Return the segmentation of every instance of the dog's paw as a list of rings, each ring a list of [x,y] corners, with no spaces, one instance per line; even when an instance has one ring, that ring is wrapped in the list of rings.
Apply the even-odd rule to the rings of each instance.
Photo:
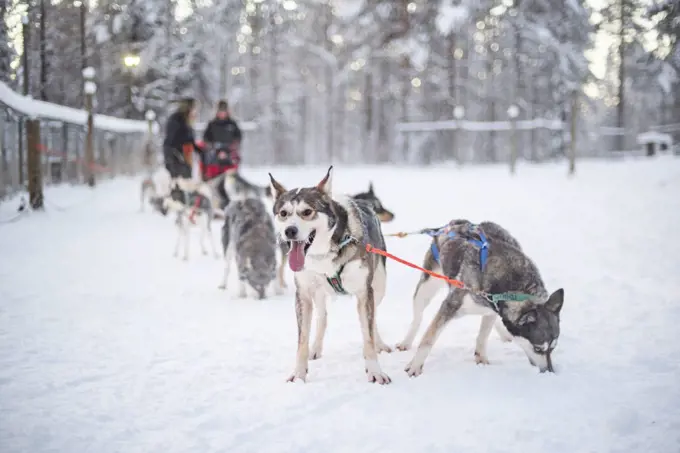
[[[412,360],[404,369],[408,376],[411,377],[417,377],[421,375],[423,371],[423,364],[416,363],[416,362]]]
[[[223,283],[219,285],[218,288],[218,289],[222,290],[226,290],[227,287],[226,284]]]
[[[490,363],[488,359],[485,354],[482,354],[477,351],[474,352],[475,363],[478,364],[489,365]]]
[[[396,344],[395,348],[399,351],[406,351],[410,349],[411,349],[411,344],[402,341],[402,342]]]
[[[377,360],[366,360],[365,366],[365,370],[368,382],[373,383],[377,383],[383,385],[391,383],[391,380],[387,374],[383,372]]]
[[[380,370],[376,371],[370,371],[366,370],[367,379],[369,383],[377,383],[381,385],[391,384],[391,378],[385,373]]]
[[[380,343],[382,344],[378,344],[376,348],[378,354],[382,352],[391,353],[393,352],[392,348],[386,344],[384,343]]]
[[[276,285],[274,289],[275,295],[277,295],[279,296],[284,294],[284,288],[277,285]]]
[[[314,348],[310,353],[309,360],[317,360],[321,358],[322,356],[322,349],[320,348]]]
[[[292,382],[301,381],[306,383],[307,375],[308,374],[307,370],[303,370],[305,371],[296,371],[286,379],[287,382]]]

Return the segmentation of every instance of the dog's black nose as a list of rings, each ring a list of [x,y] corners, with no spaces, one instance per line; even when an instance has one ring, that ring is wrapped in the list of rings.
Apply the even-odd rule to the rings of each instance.
[[[292,240],[296,238],[298,233],[298,228],[295,226],[288,226],[284,231],[286,238]]]

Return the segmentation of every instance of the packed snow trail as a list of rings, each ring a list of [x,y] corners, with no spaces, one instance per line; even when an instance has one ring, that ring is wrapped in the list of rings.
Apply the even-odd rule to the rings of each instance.
[[[580,163],[576,178],[566,178],[566,165],[522,166],[512,179],[505,167],[377,168],[335,168],[334,191],[359,193],[373,180],[377,194],[397,218],[383,227],[386,233],[439,226],[454,217],[497,221],[517,237],[530,257],[536,261],[549,290],[566,288],[559,344],[553,356],[557,374],[539,374],[516,345],[502,343],[494,331],[488,344],[489,366],[476,366],[472,355],[480,318],[471,316],[451,321],[436,344],[420,377],[410,380],[403,370],[413,351],[379,355],[381,363],[394,382],[386,387],[366,383],[356,303],[342,296],[329,305],[329,322],[323,358],[311,362],[307,384],[284,382],[294,367],[296,338],[291,271],[286,271],[290,286],[285,295],[262,301],[235,298],[235,284],[225,292],[217,290],[223,268],[223,260],[201,255],[195,231],[188,263],[172,257],[175,236],[174,219],[138,210],[139,179],[102,182],[96,189],[60,187],[46,191],[47,209],[0,227],[0,453],[84,452],[165,453],[454,452],[677,452],[680,448],[680,345],[677,328],[680,317],[680,159],[661,159]],[[377,313],[382,337],[391,345],[401,340],[411,319],[411,296],[419,275],[411,268],[389,261],[387,295]],[[288,188],[316,183],[326,171],[320,168],[249,169],[244,176],[264,184],[269,170]],[[427,237],[388,238],[388,251],[419,264],[428,245]],[[416,343],[439,305],[440,296],[427,309]],[[10,216],[16,203],[0,205],[0,219]],[[212,229],[218,241],[219,224]]]

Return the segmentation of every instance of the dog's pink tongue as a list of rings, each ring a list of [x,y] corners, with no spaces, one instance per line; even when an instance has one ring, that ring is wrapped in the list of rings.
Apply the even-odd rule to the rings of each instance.
[[[304,242],[293,241],[289,256],[289,265],[292,271],[297,272],[303,269],[305,261],[304,246]]]

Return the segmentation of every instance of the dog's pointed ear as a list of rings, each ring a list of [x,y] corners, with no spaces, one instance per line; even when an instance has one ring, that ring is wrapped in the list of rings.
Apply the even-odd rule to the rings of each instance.
[[[556,315],[559,315],[563,305],[564,299],[564,289],[560,288],[551,294],[549,298],[545,304],[546,309],[547,309]]]
[[[518,325],[524,325],[536,322],[537,318],[536,313],[532,310],[525,313],[519,317],[516,323]]]
[[[279,182],[275,180],[271,173],[268,173],[270,178],[270,193],[272,196],[274,200],[278,199],[281,195],[287,191]]]
[[[368,193],[372,195],[374,195],[374,190],[373,186],[372,181],[369,181],[369,186]]]
[[[325,193],[330,196],[331,195],[332,179],[332,172],[333,166],[331,165],[328,170],[326,175],[316,187],[319,190]]]

